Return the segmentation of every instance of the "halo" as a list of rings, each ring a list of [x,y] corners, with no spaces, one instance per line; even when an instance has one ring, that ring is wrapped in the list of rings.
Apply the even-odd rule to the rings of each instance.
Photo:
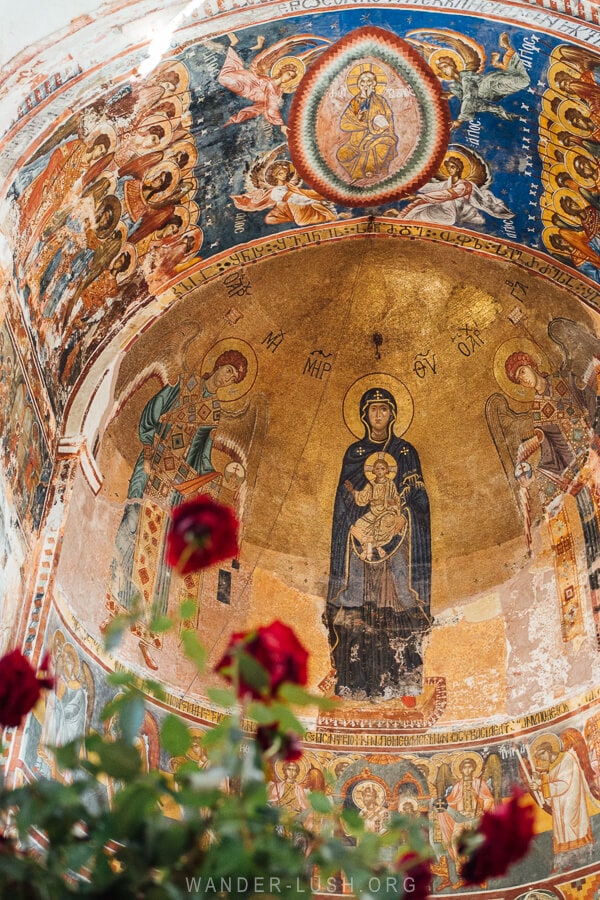
[[[467,760],[471,760],[475,764],[474,777],[480,777],[483,767],[483,761],[479,754],[472,751],[465,751],[452,758],[451,767],[453,773],[459,780],[463,777],[460,768],[463,762]]]
[[[564,97],[570,98],[570,95],[565,93],[564,90],[560,88],[556,82],[557,77],[562,73],[566,74],[575,79],[579,79],[581,77],[581,73],[579,72],[567,62],[563,60],[557,60],[550,65],[547,77],[549,86],[559,94]]]
[[[580,103],[572,99],[565,99],[560,104],[557,110],[557,120],[563,125],[564,129],[575,135],[585,137],[590,134],[590,129],[583,129],[567,121],[565,117],[566,112],[570,109],[574,109],[581,113],[589,119],[589,110]]]
[[[444,159],[440,167],[440,171],[447,177],[450,177],[450,173],[446,170],[446,164],[448,157],[452,156],[460,159],[464,166],[464,169],[461,178],[468,179],[472,168],[472,163],[468,156],[463,151],[448,148],[448,152],[445,154]]]
[[[560,753],[562,749],[562,744],[560,739],[555,733],[543,733],[536,736],[530,745],[530,753],[532,758],[535,759],[536,754],[542,744],[546,743],[550,744],[553,752]]]
[[[398,795],[398,801],[397,806],[398,812],[403,812],[400,807],[408,804],[411,808],[414,815],[419,812],[419,802],[415,796],[409,795]]]
[[[187,208],[183,205],[179,205],[174,208],[173,214],[178,216],[182,219],[182,223],[175,235],[171,235],[170,237],[179,236],[186,231],[190,223],[190,214]],[[167,226],[163,225],[158,231],[159,234]]]
[[[569,188],[559,188],[553,196],[552,200],[555,211],[563,218],[576,225],[581,226],[581,220],[579,216],[568,212],[562,206],[560,201],[564,199],[569,199],[574,200],[582,213],[586,203],[582,196],[577,192]]]
[[[346,83],[350,93],[354,96],[359,93],[358,82],[359,78],[364,74],[368,72],[374,75],[376,79],[375,93],[382,94],[386,88],[388,79],[386,74],[382,67],[373,62],[362,62],[352,67],[348,73],[346,79]]]
[[[152,207],[159,205],[171,195],[175,190],[181,178],[181,171],[174,161],[165,160],[152,167],[144,173],[142,184],[142,198],[147,206]],[[148,182],[163,172],[170,172],[173,180],[168,187],[158,192],[153,194],[149,201],[144,194],[144,186],[147,186]]]
[[[371,388],[379,387],[388,390],[395,398],[397,405],[397,414],[393,429],[394,434],[399,437],[405,433],[411,424],[414,412],[414,406],[412,397],[406,385],[394,376],[384,373],[372,373],[356,380],[348,389],[343,401],[343,415],[344,421],[350,432],[358,438],[364,438],[364,425],[360,418],[360,400],[363,394]]]
[[[275,62],[270,71],[271,78],[277,78],[280,74],[283,68],[289,66],[295,68],[296,72],[295,76],[283,85],[281,87],[282,93],[289,93],[293,92],[303,78],[305,71],[305,67],[304,63],[300,58],[292,56],[285,56]]]
[[[550,187],[552,195],[561,189],[557,179],[560,175],[565,173],[565,167],[559,164],[555,164],[545,171],[542,175],[542,180]],[[552,202],[552,197],[549,201]]]
[[[364,810],[365,808],[362,798],[365,788],[369,787],[374,789],[377,795],[378,804],[382,805],[386,799],[386,794],[384,789],[381,784],[373,780],[367,780],[360,781],[351,789],[351,798],[354,803],[359,809]]]
[[[496,352],[493,365],[495,378],[503,392],[510,397],[520,402],[530,403],[534,395],[533,390],[512,382],[508,378],[505,368],[506,361],[513,352],[524,351],[532,357],[541,371],[550,371],[550,365],[546,355],[537,344],[527,338],[512,338],[500,345]]]
[[[156,69],[152,77],[152,81],[156,83],[160,83],[160,76],[169,71],[174,71],[177,75],[179,79],[179,85],[174,93],[182,93],[188,89],[190,78],[188,69],[181,61],[173,59],[166,59]]]
[[[428,64],[434,71],[437,77],[443,80],[449,80],[438,70],[438,59],[443,56],[451,58],[455,64],[458,72],[464,70],[465,66],[464,60],[459,53],[449,48],[440,48],[433,51],[428,58]]]
[[[177,153],[184,151],[188,153],[189,157],[188,163],[181,167],[181,172],[183,173],[194,168],[198,158],[198,152],[195,143],[191,140],[182,139],[173,143],[165,152],[166,158],[170,159],[174,158]]]
[[[164,130],[165,134],[155,146],[158,149],[165,149],[170,143],[173,129],[170,120],[164,114],[160,115],[154,114],[146,117],[140,122],[136,130],[136,135],[143,135],[150,128],[155,125],[160,125]]]
[[[575,168],[575,160],[579,157],[584,157],[594,164],[595,167],[598,168],[598,160],[593,157],[588,151],[583,148],[568,148],[565,153],[565,159],[564,163],[567,171],[571,178],[579,184],[585,187],[595,187],[596,181],[595,177],[587,178],[580,173]]]
[[[204,358],[201,369],[202,373],[207,372],[212,372],[215,362],[219,355],[227,350],[236,349],[244,355],[248,363],[248,370],[245,378],[238,384],[232,384],[224,388],[219,388],[218,397],[221,402],[230,402],[238,399],[246,394],[252,387],[257,377],[258,365],[256,355],[250,344],[245,341],[233,338],[229,338],[219,341],[213,345]]]
[[[179,96],[167,93],[167,94],[153,106],[153,112],[157,115],[165,116],[172,122],[178,122],[181,118],[184,112],[182,102]],[[167,104],[173,104],[175,112],[173,116],[169,116],[167,112],[160,107]]]
[[[567,251],[562,252],[553,246],[550,240],[552,235],[560,235],[560,230],[557,226],[553,225],[545,228],[542,234],[542,241],[550,253],[570,259],[570,253]]]
[[[117,255],[117,257],[125,252],[130,253],[130,263],[126,269],[116,274],[116,278],[117,284],[121,284],[123,281],[127,280],[136,269],[138,260],[137,251],[133,243],[125,242],[122,246]]]
[[[303,782],[307,774],[310,767],[310,762],[307,758],[306,754],[296,760],[293,760],[293,764],[297,766],[299,770],[296,782],[299,784]],[[284,765],[285,767],[291,763],[281,760],[277,760],[274,765],[274,770],[281,783],[285,781]]]
[[[95,222],[94,231],[99,240],[103,240],[113,234],[120,220],[122,208],[120,200],[114,195],[106,195],[100,202],[96,208],[95,213]],[[113,220],[108,228],[103,226],[99,227],[97,223],[99,217],[102,213],[102,207],[111,209],[113,216]]]
[[[64,671],[64,660],[66,656],[70,656],[75,665],[77,672],[79,672],[81,665],[80,659],[76,649],[73,644],[69,642],[65,642],[62,647],[61,662],[62,663],[61,667]]]
[[[98,136],[102,135],[106,135],[110,143],[106,154],[108,154],[114,151],[117,145],[118,138],[116,129],[111,125],[107,123],[104,123],[93,129],[85,139],[84,143],[88,152]]]
[[[396,475],[398,466],[397,462],[391,454],[387,453],[377,453],[370,454],[365,461],[364,468],[365,475],[369,482],[373,483],[375,479],[374,466],[377,461],[383,460],[387,463],[389,470],[388,477],[392,480]]]

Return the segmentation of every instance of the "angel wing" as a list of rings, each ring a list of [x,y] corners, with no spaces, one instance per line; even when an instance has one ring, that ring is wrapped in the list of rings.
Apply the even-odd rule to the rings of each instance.
[[[570,727],[564,730],[560,736],[561,741],[564,751],[573,750],[576,754],[582,770],[585,776],[588,785],[593,796],[596,800],[600,800],[600,787],[597,777],[592,768],[587,745],[583,736],[577,729]]]
[[[600,360],[600,339],[585,327],[574,321],[563,317],[557,317],[550,321],[548,328],[548,333],[551,338],[561,349],[564,359],[564,368],[586,384],[592,379]]]
[[[493,794],[495,803],[498,804],[502,797],[502,766],[500,756],[496,753],[490,753],[484,764],[482,774],[482,778],[489,783]]]
[[[268,151],[259,157],[251,166],[246,176],[245,183],[245,187],[248,192],[254,189],[266,189],[270,186],[265,178],[265,173],[268,168],[275,160],[283,157],[284,153],[287,148],[286,144],[280,144],[275,149]]]
[[[506,219],[514,217],[515,213],[508,208],[503,201],[486,188],[481,189],[474,185],[471,194],[470,199],[471,205],[497,218]]]
[[[225,466],[221,490],[230,492],[237,500],[238,516],[242,525],[249,519],[254,488],[263,452],[268,420],[268,402],[263,394],[252,394],[244,407],[235,411],[228,411],[224,404],[221,408],[221,418],[214,437],[213,449],[224,453],[235,465]]]
[[[436,30],[417,30],[408,31],[405,37],[407,41],[415,46],[424,55],[428,62],[434,52],[440,49],[449,48],[455,51],[463,59],[465,70],[475,72],[482,72],[485,66],[486,58],[485,50],[482,45],[465,35],[449,30],[442,29]]]
[[[570,45],[562,45],[557,49],[561,59],[580,70],[581,71],[592,70],[600,66],[600,55],[589,50]]]
[[[250,68],[258,74],[268,76],[276,62],[286,56],[294,56],[302,60],[306,67],[325,50],[327,45],[331,43],[330,39],[307,33],[286,37],[256,55],[250,64]],[[302,46],[306,49],[301,50]]]
[[[81,660],[80,679],[86,694],[86,733],[89,732],[95,704],[95,684],[91,668],[85,660]]]
[[[453,774],[449,763],[444,762],[440,764],[438,769],[435,782],[436,788],[436,792],[438,799],[444,799],[448,791],[457,781]]]
[[[529,490],[526,478],[528,467],[527,461],[539,446],[539,442],[533,432],[533,425],[529,412],[517,413],[511,409],[504,394],[496,393],[488,398],[485,409],[486,420],[508,482],[512,489],[515,501],[521,514],[529,546],[530,542],[530,528],[533,518],[537,519],[541,513],[539,506],[532,512],[532,505],[536,500],[536,493]],[[518,465],[524,477],[518,478],[514,476]]]

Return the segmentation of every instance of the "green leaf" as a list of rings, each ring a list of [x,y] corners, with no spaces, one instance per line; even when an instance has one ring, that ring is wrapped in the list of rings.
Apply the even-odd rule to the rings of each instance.
[[[308,795],[308,800],[313,810],[321,813],[328,814],[332,812],[333,806],[331,798],[328,797],[322,793],[318,792],[310,792]]]
[[[185,754],[192,744],[192,739],[189,730],[183,721],[178,717],[170,713],[165,719],[161,729],[161,742],[166,751],[172,756],[180,756]]]
[[[188,629],[182,630],[181,637],[185,654],[196,666],[200,672],[204,669],[206,662],[206,651],[200,642],[195,631]]]
[[[310,693],[298,685],[286,682],[279,687],[278,696],[289,703],[298,706],[302,706],[315,705],[321,709],[331,709],[337,705],[337,701],[331,698],[327,698]]]
[[[80,763],[80,754],[82,747],[82,740],[74,740],[62,746],[56,746],[50,747],[60,769],[75,769],[79,767]]]
[[[127,615],[119,615],[111,619],[111,620],[104,634],[104,645],[107,651],[111,651],[117,647],[121,641],[123,632],[131,625],[131,617]]]
[[[115,671],[110,673],[105,677],[108,684],[118,687],[121,686],[128,686],[134,684],[135,680],[135,676],[131,672],[125,671]]]
[[[149,630],[154,633],[163,633],[172,629],[174,623],[170,617],[163,615],[159,615],[150,622]]]
[[[302,735],[305,733],[305,728],[288,707],[280,703],[276,703],[272,705],[273,718],[279,722],[283,730],[290,730]]]
[[[118,713],[119,728],[123,739],[132,744],[140,732],[145,714],[145,702],[143,697],[140,693],[137,692],[126,695],[121,704]]]
[[[114,742],[102,742],[96,749],[104,772],[111,777],[119,779],[130,779],[141,771],[141,759],[138,749],[125,741],[116,741]]]
[[[237,702],[236,694],[231,690],[220,688],[209,688],[206,693],[211,701],[225,708],[230,708],[235,706]]]
[[[238,664],[240,676],[243,681],[257,690],[262,691],[268,687],[270,682],[269,675],[266,669],[261,665],[250,655],[240,650],[236,657]]]
[[[248,705],[247,713],[250,719],[254,720],[258,725],[266,725],[279,722],[279,719],[273,707],[259,702],[253,702]]]
[[[181,602],[179,609],[179,613],[182,620],[191,619],[195,613],[197,609],[197,604],[194,599],[188,598]]]

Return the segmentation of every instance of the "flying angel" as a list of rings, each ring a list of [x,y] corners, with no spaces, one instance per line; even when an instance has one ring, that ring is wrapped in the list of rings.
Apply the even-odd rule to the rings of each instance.
[[[335,220],[338,216],[335,206],[315,191],[304,187],[292,163],[284,157],[285,144],[281,144],[273,150],[267,152],[257,159],[250,168],[245,181],[246,193],[232,196],[235,207],[247,212],[268,210],[264,220],[268,224],[278,224],[290,222],[302,226],[319,224]]]
[[[450,145],[441,167],[433,180],[424,185],[400,215],[404,219],[464,227],[484,225],[486,221],[483,212],[498,218],[507,219],[514,216],[502,200],[494,195],[489,189],[492,179],[492,174],[488,163],[475,151],[463,145]]]
[[[278,126],[287,135],[287,129],[280,112],[285,94],[293,92],[301,81],[306,68],[330,43],[329,39],[309,34],[300,34],[283,39],[258,53],[251,62],[248,68],[232,44],[227,50],[225,60],[217,80],[219,84],[236,94],[252,102],[250,106],[245,106],[227,120],[225,127],[262,116],[268,123]],[[211,47],[222,51],[223,47],[211,41]]]
[[[484,48],[470,37],[451,30],[440,29],[436,30],[412,30],[406,36],[406,40],[418,49],[441,80],[448,81],[449,91],[446,96],[450,99],[453,95],[460,100],[460,110],[453,122],[453,128],[476,118],[479,114],[488,112],[507,120],[518,118],[518,114],[509,112],[497,102],[529,86],[530,77],[519,55],[511,45],[508,34],[504,31],[499,38],[499,45],[502,52],[494,52],[491,56],[492,71],[485,72],[486,56]]]

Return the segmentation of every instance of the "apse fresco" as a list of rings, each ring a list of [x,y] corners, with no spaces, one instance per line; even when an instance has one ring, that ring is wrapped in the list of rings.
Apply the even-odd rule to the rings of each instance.
[[[45,503],[52,467],[51,461],[37,406],[37,400],[31,393],[20,358],[6,322],[0,330],[0,450],[2,454],[5,484],[10,495],[19,521],[26,531],[38,531]]]
[[[544,33],[475,16],[374,8],[366,14],[352,10],[289,18],[186,42],[185,49],[161,61],[142,79],[137,73],[95,98],[64,109],[46,129],[14,179],[11,192],[15,233],[14,275],[44,370],[54,411],[60,417],[70,389],[102,342],[122,321],[188,273],[231,248],[286,231],[366,215],[460,228],[526,244],[598,282],[594,229],[597,201],[596,87],[593,76],[600,57]],[[53,95],[59,111],[61,90]]]

